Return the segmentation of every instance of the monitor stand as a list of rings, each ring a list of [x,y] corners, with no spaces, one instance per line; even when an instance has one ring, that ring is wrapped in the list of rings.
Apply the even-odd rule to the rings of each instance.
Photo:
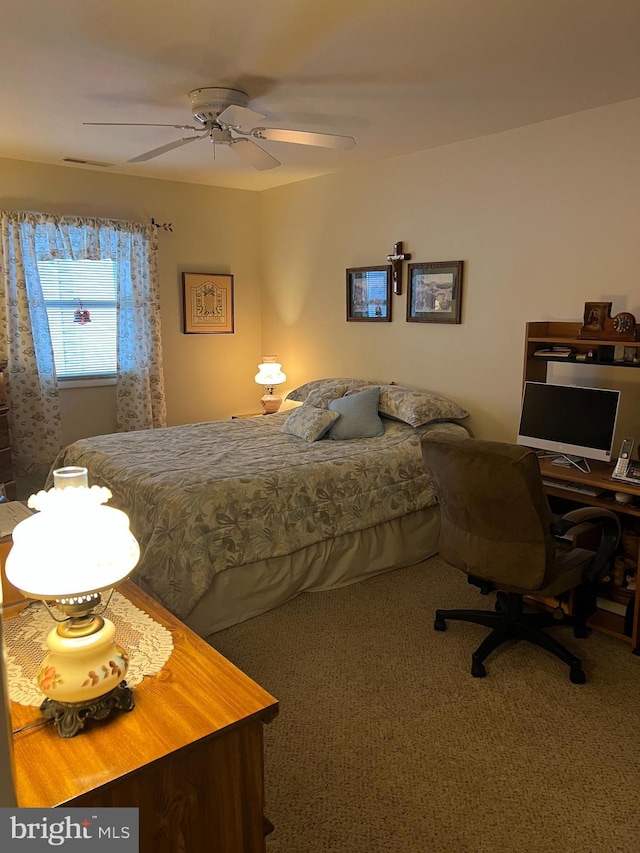
[[[576,456],[568,454],[559,454],[550,453],[548,454],[544,454],[544,457],[554,457],[552,463],[554,465],[565,467],[575,467],[583,473],[591,473],[591,469],[587,460],[585,457]]]

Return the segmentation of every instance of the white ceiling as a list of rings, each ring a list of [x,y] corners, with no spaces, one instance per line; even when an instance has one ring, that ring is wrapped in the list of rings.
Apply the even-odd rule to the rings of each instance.
[[[0,156],[51,164],[70,156],[114,164],[105,171],[205,184],[259,190],[420,150],[493,133],[640,96],[640,0],[108,0],[31,0],[4,3],[0,23]],[[358,143],[351,152],[272,142],[259,143],[283,164],[272,171],[259,172],[244,164],[232,149],[201,140],[144,163],[128,164],[129,159],[189,133],[164,127],[85,127],[82,121],[192,123],[188,92],[194,88],[227,84],[247,91],[251,108],[266,115],[264,125],[351,135]]]

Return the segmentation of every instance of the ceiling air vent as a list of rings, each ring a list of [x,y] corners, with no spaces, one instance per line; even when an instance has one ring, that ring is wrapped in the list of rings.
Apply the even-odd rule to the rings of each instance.
[[[61,160],[67,163],[83,165],[88,165],[107,168],[112,166],[115,164],[111,163],[102,162],[70,157],[66,157]]]

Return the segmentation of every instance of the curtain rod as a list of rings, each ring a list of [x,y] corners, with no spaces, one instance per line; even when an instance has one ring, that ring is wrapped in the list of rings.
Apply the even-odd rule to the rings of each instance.
[[[151,225],[156,227],[156,228],[171,232],[173,231],[172,227],[172,223],[157,223],[153,217],[151,219]]]
[[[31,210],[27,211],[16,211],[19,213],[25,213],[33,215],[55,215],[62,216],[62,218],[78,218],[101,219],[103,217],[80,217],[76,214],[51,214],[41,211],[34,211]],[[162,223],[156,222],[155,218],[151,216],[151,225],[159,229],[173,233],[172,223],[168,222]],[[122,222],[127,223],[132,220],[122,220],[109,217],[104,221]]]

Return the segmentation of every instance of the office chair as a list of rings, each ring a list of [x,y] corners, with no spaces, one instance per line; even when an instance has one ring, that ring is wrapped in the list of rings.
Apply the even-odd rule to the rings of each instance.
[[[467,438],[440,436],[432,438],[424,436],[421,442],[423,461],[433,477],[441,512],[439,551],[444,561],[467,573],[469,582],[478,586],[483,594],[498,590],[495,610],[437,610],[433,627],[439,631],[446,630],[446,620],[460,620],[484,625],[492,630],[472,655],[471,674],[477,678],[486,676],[484,661],[500,644],[512,639],[524,639],[549,651],[570,666],[570,680],[578,685],[586,681],[581,661],[543,629],[563,624],[573,624],[575,636],[587,636],[586,620],[595,609],[597,584],[606,574],[620,535],[619,520],[615,514],[605,509],[586,507],[572,511],[558,518],[552,515],[541,478],[536,454],[529,449],[516,445]],[[585,521],[601,524],[600,544],[595,552],[561,543],[559,538],[574,526]],[[568,617],[559,605],[554,611],[524,611],[523,597],[557,598],[575,588],[575,615]]]

